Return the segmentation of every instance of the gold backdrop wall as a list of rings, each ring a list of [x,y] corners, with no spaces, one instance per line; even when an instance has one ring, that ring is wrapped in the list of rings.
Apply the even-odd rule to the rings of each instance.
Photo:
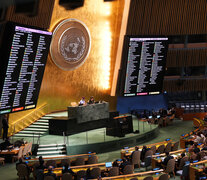
[[[53,62],[49,54],[39,96],[38,105],[39,106],[46,103],[48,104],[49,112],[66,109],[72,102],[78,102],[82,96],[85,96],[87,100],[92,94],[96,100],[103,100],[109,102],[111,111],[116,109],[116,97],[111,97],[110,93],[117,48],[121,24],[124,0],[108,2],[104,2],[104,0],[84,0],[84,6],[73,10],[68,10],[58,4],[59,0],[56,0],[55,2],[49,31],[53,31],[58,23],[65,19],[74,18],[79,20],[86,24],[91,34],[91,51],[85,63],[77,69],[72,71],[64,71],[58,68]],[[27,114],[32,111],[27,111],[16,113],[10,115],[10,122],[13,122],[22,116]]]

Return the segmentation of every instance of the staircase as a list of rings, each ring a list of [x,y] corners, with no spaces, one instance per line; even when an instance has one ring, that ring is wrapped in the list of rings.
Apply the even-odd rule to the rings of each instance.
[[[14,137],[23,137],[21,138],[28,137],[38,137],[43,135],[47,133],[49,128],[49,118],[45,117],[43,117],[41,118],[32,124],[28,127],[21,131],[15,134]]]
[[[66,149],[66,145],[64,144],[49,144],[47,145],[39,145],[37,153],[37,157],[41,156],[45,158],[48,157],[55,157],[66,156],[67,154]]]

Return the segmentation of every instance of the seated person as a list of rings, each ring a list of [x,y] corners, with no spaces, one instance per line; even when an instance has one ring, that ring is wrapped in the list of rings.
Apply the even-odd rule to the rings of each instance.
[[[141,153],[141,158],[140,156],[141,161],[144,161],[145,155],[148,150],[149,150],[151,149],[146,147],[148,146],[143,146]]]
[[[56,174],[52,172],[53,168],[54,167],[50,166],[48,168],[48,172],[44,174],[44,177],[49,176],[55,177],[53,178],[56,180],[57,180]]]
[[[169,152],[164,153],[166,154],[166,156],[163,161],[162,164],[165,166],[167,166],[167,164],[169,160],[175,158],[172,156],[170,156]]]
[[[125,158],[123,158],[123,161],[120,165],[120,170],[122,174],[123,172],[123,171],[125,167],[125,166],[130,165],[131,165],[130,161],[129,161]]]
[[[70,165],[66,164],[63,166],[62,173],[62,174],[67,173],[71,173],[69,174],[75,175],[75,174],[69,166]]]
[[[8,137],[5,141],[6,142],[4,142],[0,144],[0,148],[1,150],[5,150],[9,148],[12,144],[10,142]]]
[[[197,146],[197,144],[194,144],[194,147],[193,152],[196,154],[200,152],[200,150]]]
[[[91,96],[88,102],[88,104],[94,104],[95,102],[94,98],[95,97]]]
[[[36,169],[40,169],[44,170],[46,167],[44,164],[44,160],[41,155],[40,157],[39,155],[39,166],[36,167]]]
[[[85,98],[86,97],[82,97],[82,98],[79,103],[79,106],[86,105]]]

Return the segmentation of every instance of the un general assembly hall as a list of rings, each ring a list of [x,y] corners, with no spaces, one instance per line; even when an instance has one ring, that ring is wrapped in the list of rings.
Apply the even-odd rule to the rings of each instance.
[[[86,180],[90,179],[109,180],[196,180],[207,179],[207,0],[202,0],[0,0],[0,180],[15,180],[19,179],[34,180]]]

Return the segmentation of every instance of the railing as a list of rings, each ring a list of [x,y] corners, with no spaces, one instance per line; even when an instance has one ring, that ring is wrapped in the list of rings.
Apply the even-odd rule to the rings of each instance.
[[[33,111],[25,116],[10,124],[8,125],[10,126],[8,134],[10,135],[8,136],[11,136],[27,127],[34,122],[40,118],[44,115],[48,113],[48,106],[46,103],[37,108]]]

